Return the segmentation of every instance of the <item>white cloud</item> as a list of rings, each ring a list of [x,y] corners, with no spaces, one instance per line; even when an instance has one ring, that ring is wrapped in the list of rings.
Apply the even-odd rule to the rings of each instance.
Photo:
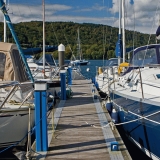
[[[145,33],[155,33],[159,23],[158,16],[159,18],[160,8],[160,1],[158,0],[134,0],[134,5],[130,4],[130,0],[125,0],[125,5],[126,11],[125,9],[126,21],[126,28],[132,28],[133,31],[134,29],[134,23],[135,25],[135,29],[138,31]],[[118,5],[117,0],[112,0],[113,4],[113,6],[114,7],[110,8],[111,13],[113,13],[114,14],[119,12],[119,8]]]
[[[43,15],[42,10],[43,12],[42,7],[41,5],[32,5],[34,6],[24,5],[10,4],[9,11],[8,11],[11,21],[14,23],[22,22],[27,21],[35,20],[40,21],[38,20],[42,21],[42,13]],[[45,12],[46,20],[54,21],[51,19],[52,15],[56,15],[55,14],[60,11],[70,10],[72,8],[71,6],[55,4],[51,4],[49,5],[45,5]],[[1,21],[3,20],[2,18]],[[50,15],[51,17],[49,17]]]
[[[69,6],[71,5],[50,4],[46,4],[45,7],[46,8],[45,17],[46,21],[71,21],[81,23],[85,22],[86,23],[91,23],[111,25],[111,26],[118,27],[118,20],[115,16],[119,11],[119,0],[112,0],[112,7],[108,11],[107,7],[99,4],[95,4],[89,8],[86,5],[86,8],[75,7]],[[134,5],[130,4],[130,0],[125,0],[126,8],[125,14],[126,16],[126,29],[135,30],[145,33],[155,33],[156,30],[159,22],[160,5],[160,1],[158,0],[154,0],[154,4],[152,0],[134,0]],[[9,13],[12,22],[15,23],[34,20],[38,21],[42,21],[42,6],[33,4],[32,5],[26,4],[24,5],[10,4]],[[102,11],[103,13],[102,18],[94,16],[90,17],[86,15],[84,16],[79,16],[74,12],[82,12],[80,13],[87,12],[100,12]],[[111,13],[112,17],[109,17],[105,18],[104,15],[104,10]],[[61,11],[69,11],[64,14],[63,15]],[[0,21],[3,21],[3,16],[0,16]],[[108,14],[106,13],[106,15],[110,15]]]

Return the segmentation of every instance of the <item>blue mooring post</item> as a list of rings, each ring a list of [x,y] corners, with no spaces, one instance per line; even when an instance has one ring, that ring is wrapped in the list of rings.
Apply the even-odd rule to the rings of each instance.
[[[66,70],[62,70],[60,71],[61,85],[61,100],[66,100]]]
[[[34,92],[35,100],[35,115],[36,133],[36,151],[47,151],[48,149],[48,141],[47,124],[47,114],[46,116],[47,110],[47,92],[46,94],[47,87],[47,83],[44,81],[35,81],[35,94]]]
[[[72,85],[72,69],[70,65],[67,70],[68,72],[68,85]]]

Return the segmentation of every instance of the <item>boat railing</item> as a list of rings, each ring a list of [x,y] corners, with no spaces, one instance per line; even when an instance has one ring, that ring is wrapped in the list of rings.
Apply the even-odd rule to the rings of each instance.
[[[154,67],[152,68],[156,67],[160,67],[160,64],[147,64],[144,66],[149,67]]]
[[[6,88],[11,87],[11,88],[8,93],[5,97],[3,101],[0,106],[0,110],[9,98],[14,91],[15,93],[15,89],[21,84],[19,82],[15,81],[2,81],[4,82],[0,82],[0,88]]]
[[[21,84],[17,81],[1,81],[0,84],[0,88],[4,88],[14,86],[20,85]]]
[[[142,99],[144,99],[144,94],[143,89],[142,80],[141,71],[139,67],[139,73],[140,79],[141,89],[142,95]]]
[[[56,67],[53,75],[52,76],[53,80],[55,78],[60,71],[61,67]]]

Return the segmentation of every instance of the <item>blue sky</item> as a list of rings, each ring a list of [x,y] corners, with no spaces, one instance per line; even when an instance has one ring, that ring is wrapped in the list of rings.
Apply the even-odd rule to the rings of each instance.
[[[118,16],[119,0],[45,0],[46,16],[46,21],[52,21],[50,22],[59,21],[69,21],[81,23],[91,23],[109,25],[114,27],[118,27]],[[160,7],[160,0],[125,0],[125,7],[126,23],[125,27],[126,29],[139,31],[143,33],[155,33],[157,27],[159,23]],[[13,23],[16,23],[25,21],[38,20],[36,21],[42,20],[42,0],[9,0],[8,11],[11,19]],[[3,15],[0,16],[0,21],[3,21]]]

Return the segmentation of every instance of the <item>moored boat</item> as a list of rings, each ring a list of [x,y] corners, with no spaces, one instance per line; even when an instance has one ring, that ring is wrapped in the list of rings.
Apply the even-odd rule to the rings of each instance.
[[[33,90],[33,85],[28,76],[25,66],[19,53],[16,45],[15,44],[7,43],[0,42],[0,77],[0,147],[8,146],[9,145],[24,145],[26,142],[26,135],[28,131],[29,109],[31,109],[30,113],[31,119],[31,127],[35,126],[34,125],[34,111],[33,94],[34,88]]]
[[[134,143],[138,145],[140,149],[146,153],[150,158],[155,159],[160,159],[160,153],[158,148],[158,144],[160,143],[159,133],[160,135],[160,106],[159,108],[160,100],[160,94],[159,90],[160,86],[160,57],[159,59],[160,51],[160,44],[153,44],[151,45],[143,46],[135,49],[133,52],[133,56],[129,65],[128,69],[117,78],[113,79],[109,86],[110,97],[112,101],[114,109],[118,112],[119,122],[123,127],[126,134]]]

